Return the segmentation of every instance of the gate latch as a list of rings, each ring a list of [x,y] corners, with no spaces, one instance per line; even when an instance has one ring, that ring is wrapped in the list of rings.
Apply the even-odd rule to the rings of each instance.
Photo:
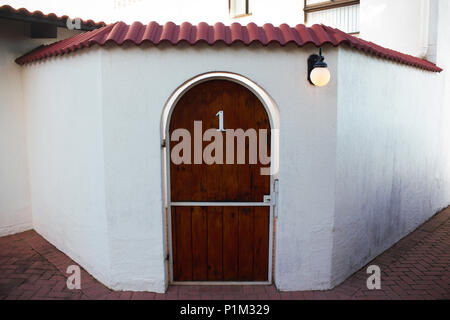
[[[272,197],[269,195],[265,195],[263,198],[263,202],[266,203],[272,203]]]

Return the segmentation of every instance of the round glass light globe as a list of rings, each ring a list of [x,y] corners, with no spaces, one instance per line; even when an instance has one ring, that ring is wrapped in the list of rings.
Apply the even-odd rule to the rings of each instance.
[[[321,87],[326,85],[329,83],[331,76],[330,72],[329,72],[328,68],[325,68],[319,67],[313,69],[310,75],[311,80],[314,85],[317,86]]]

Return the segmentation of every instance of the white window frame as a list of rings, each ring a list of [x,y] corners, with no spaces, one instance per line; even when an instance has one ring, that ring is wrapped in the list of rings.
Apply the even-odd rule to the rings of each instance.
[[[250,0],[228,0],[229,6],[229,14],[231,18],[238,18],[248,16],[252,14],[250,8]],[[240,7],[244,8],[241,11],[237,12],[236,9],[236,3],[238,2],[242,2]]]
[[[317,3],[308,5],[308,1],[304,0],[304,23],[307,24],[308,20],[308,14],[315,12],[328,10],[342,7],[346,7],[360,4],[360,0],[324,0]],[[357,35],[360,33],[358,32],[352,34]]]

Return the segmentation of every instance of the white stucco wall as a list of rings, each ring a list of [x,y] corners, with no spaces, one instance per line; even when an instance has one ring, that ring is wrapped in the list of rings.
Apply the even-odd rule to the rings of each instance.
[[[28,24],[16,21],[0,20],[0,153],[0,236],[21,232],[32,228],[31,203],[29,184],[25,118],[25,112],[23,102],[23,90],[21,74],[21,67],[15,63],[15,59],[43,43],[53,42],[57,39],[29,39],[30,28]],[[58,28],[58,39],[73,35],[74,31],[64,31]]]
[[[448,105],[442,99],[444,92],[443,81],[445,74],[432,73],[378,59],[347,49],[342,49],[339,53],[337,133],[336,209],[333,230],[333,244],[332,283],[338,284],[428,219],[438,211],[450,204],[450,177],[448,173],[449,130]]]
[[[118,274],[114,277],[118,287],[136,289],[132,282],[157,275],[162,283],[167,281],[163,261],[163,250],[165,243],[162,214],[160,130],[159,122],[164,104],[175,89],[187,80],[199,74],[214,71],[234,72],[249,78],[267,91],[279,106],[281,117],[280,166],[280,202],[277,232],[276,283],[282,290],[321,288],[328,287],[330,276],[331,224],[334,205],[334,180],[335,124],[336,85],[334,81],[326,88],[320,90],[306,83],[306,58],[313,50],[272,47],[264,49],[257,46],[250,48],[235,46],[231,48],[219,45],[213,47],[198,45],[194,48],[186,45],[153,48],[131,47],[126,49],[113,47],[103,52],[104,126],[107,203],[111,243],[116,243],[111,252],[113,271],[116,265]],[[325,49],[332,69],[336,64],[336,49]]]
[[[328,87],[319,89],[306,82],[306,59],[316,48],[274,47],[214,46],[162,45],[157,48],[138,47],[92,49],[62,58],[58,57],[24,67],[27,99],[30,163],[34,221],[36,230],[111,288],[164,292],[167,285],[167,268],[164,259],[166,249],[164,229],[163,198],[161,175],[160,120],[164,105],[175,89],[189,79],[199,74],[214,71],[234,72],[249,78],[267,91],[279,106],[281,118],[280,155],[280,196],[276,246],[275,281],[281,290],[329,288],[330,284],[332,238],[331,233],[334,206],[336,91],[336,83],[334,78]],[[333,74],[337,65],[337,49],[326,47],[325,52]],[[67,82],[53,79],[72,79]]]
[[[440,74],[430,73],[376,59],[348,50],[340,51],[339,60],[338,115],[338,144],[335,229],[333,256],[332,284],[337,284],[410,232],[436,212],[450,204],[450,87],[449,70],[450,3],[445,0],[383,1],[361,0],[361,36],[392,48],[418,55],[425,53],[445,70]],[[432,20],[428,30],[426,25],[427,13]],[[408,14],[398,14],[403,10],[407,10]]]
[[[437,27],[436,44],[436,61],[439,66],[444,69],[438,81],[442,88],[440,100],[441,100],[442,115],[440,119],[440,126],[442,134],[440,141],[441,145],[440,147],[441,155],[439,159],[439,166],[441,169],[442,176],[450,180],[450,127],[449,123],[450,115],[450,43],[450,1],[443,0],[439,0],[438,7]],[[450,194],[450,183],[443,183],[441,186],[441,194]]]
[[[0,145],[0,236],[32,229],[31,204],[29,190],[25,129],[25,115],[23,107],[23,99],[20,67],[14,63],[15,58],[22,53],[26,47],[20,40],[24,38],[22,33],[24,26],[18,23],[13,24],[0,21]]]
[[[280,291],[328,289],[339,283],[450,202],[448,127],[448,96],[445,91],[447,73],[431,73],[368,56],[350,49],[325,47],[324,53],[332,75],[331,84],[322,88],[311,86],[306,80],[306,60],[317,48],[241,46],[171,45],[163,44],[157,47],[144,44],[138,47],[133,45],[96,47],[63,57],[53,58],[24,67],[25,101],[27,107],[28,145],[34,223],[36,230],[108,286],[115,289],[140,290],[164,292],[168,283],[165,256],[167,252],[163,203],[160,120],[164,105],[172,93],[186,81],[202,73],[217,71],[237,73],[255,82],[273,98],[280,111],[279,195],[275,263],[275,282]]]
[[[59,59],[55,62],[51,61],[35,63],[24,67],[24,87],[27,116],[27,130],[33,224],[35,230],[104,283],[110,283],[110,266],[104,182],[103,112],[102,107],[100,57],[97,51],[92,50],[77,54],[73,54]]]
[[[111,55],[106,49],[101,52],[103,69],[102,77],[103,107],[106,207],[108,216],[109,240],[111,252],[111,270],[113,281],[110,285],[114,288],[165,292],[167,283],[165,267],[162,183],[161,179],[161,138],[159,134],[162,109],[165,101],[159,106],[158,103],[164,89],[164,84],[159,83],[156,74],[148,69],[160,63],[155,61],[150,65],[151,60],[139,61],[135,51],[118,49],[115,55]],[[122,58],[124,53],[128,59]]]

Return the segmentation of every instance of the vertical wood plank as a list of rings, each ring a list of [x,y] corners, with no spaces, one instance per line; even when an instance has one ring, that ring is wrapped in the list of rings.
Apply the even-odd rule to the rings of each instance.
[[[208,256],[208,272],[207,276],[209,281],[223,281],[223,243],[222,224],[223,226],[222,217],[222,207],[208,207],[208,238],[207,242],[208,250],[207,252]]]
[[[270,212],[270,208],[266,207],[254,207],[254,249],[253,253],[254,257],[254,274],[253,281],[268,281],[268,270],[269,248],[269,228]]]
[[[266,165],[262,165],[259,161],[262,160],[259,158],[260,146],[260,140],[259,129],[258,132],[258,165],[252,165],[251,176],[251,182],[252,198],[255,201],[263,201],[264,195],[270,195],[270,177],[266,175],[261,175],[261,168],[270,168],[270,163]],[[255,112],[254,119],[256,123],[256,128],[261,129],[266,129],[267,135],[266,144],[267,142],[267,156],[271,157],[271,140],[270,121],[265,112]],[[251,102],[255,109],[259,111],[259,100],[251,99]]]
[[[246,207],[244,208],[239,208],[239,252],[238,256],[239,262],[239,281],[253,281],[253,241],[254,237],[253,224],[253,213],[252,208]]]
[[[223,275],[224,273],[223,280],[226,281],[238,281],[238,263],[239,241],[239,208],[235,207],[224,207],[223,210]]]
[[[188,207],[177,207],[176,210],[175,224],[176,236],[176,250],[177,254],[176,261],[176,270],[177,268],[176,277],[173,278],[176,281],[187,281],[192,280],[192,248],[191,235],[192,231],[191,220],[191,212],[192,208]]]
[[[176,221],[177,223],[177,216],[176,207],[172,207],[174,208],[171,208],[171,224],[172,246],[172,262],[173,266],[172,268],[173,280],[175,280],[179,278],[178,262],[177,249],[177,233],[178,231]]]
[[[207,208],[203,207],[192,207],[192,239],[193,271],[193,281],[207,281],[207,233],[208,229],[207,220]]]

